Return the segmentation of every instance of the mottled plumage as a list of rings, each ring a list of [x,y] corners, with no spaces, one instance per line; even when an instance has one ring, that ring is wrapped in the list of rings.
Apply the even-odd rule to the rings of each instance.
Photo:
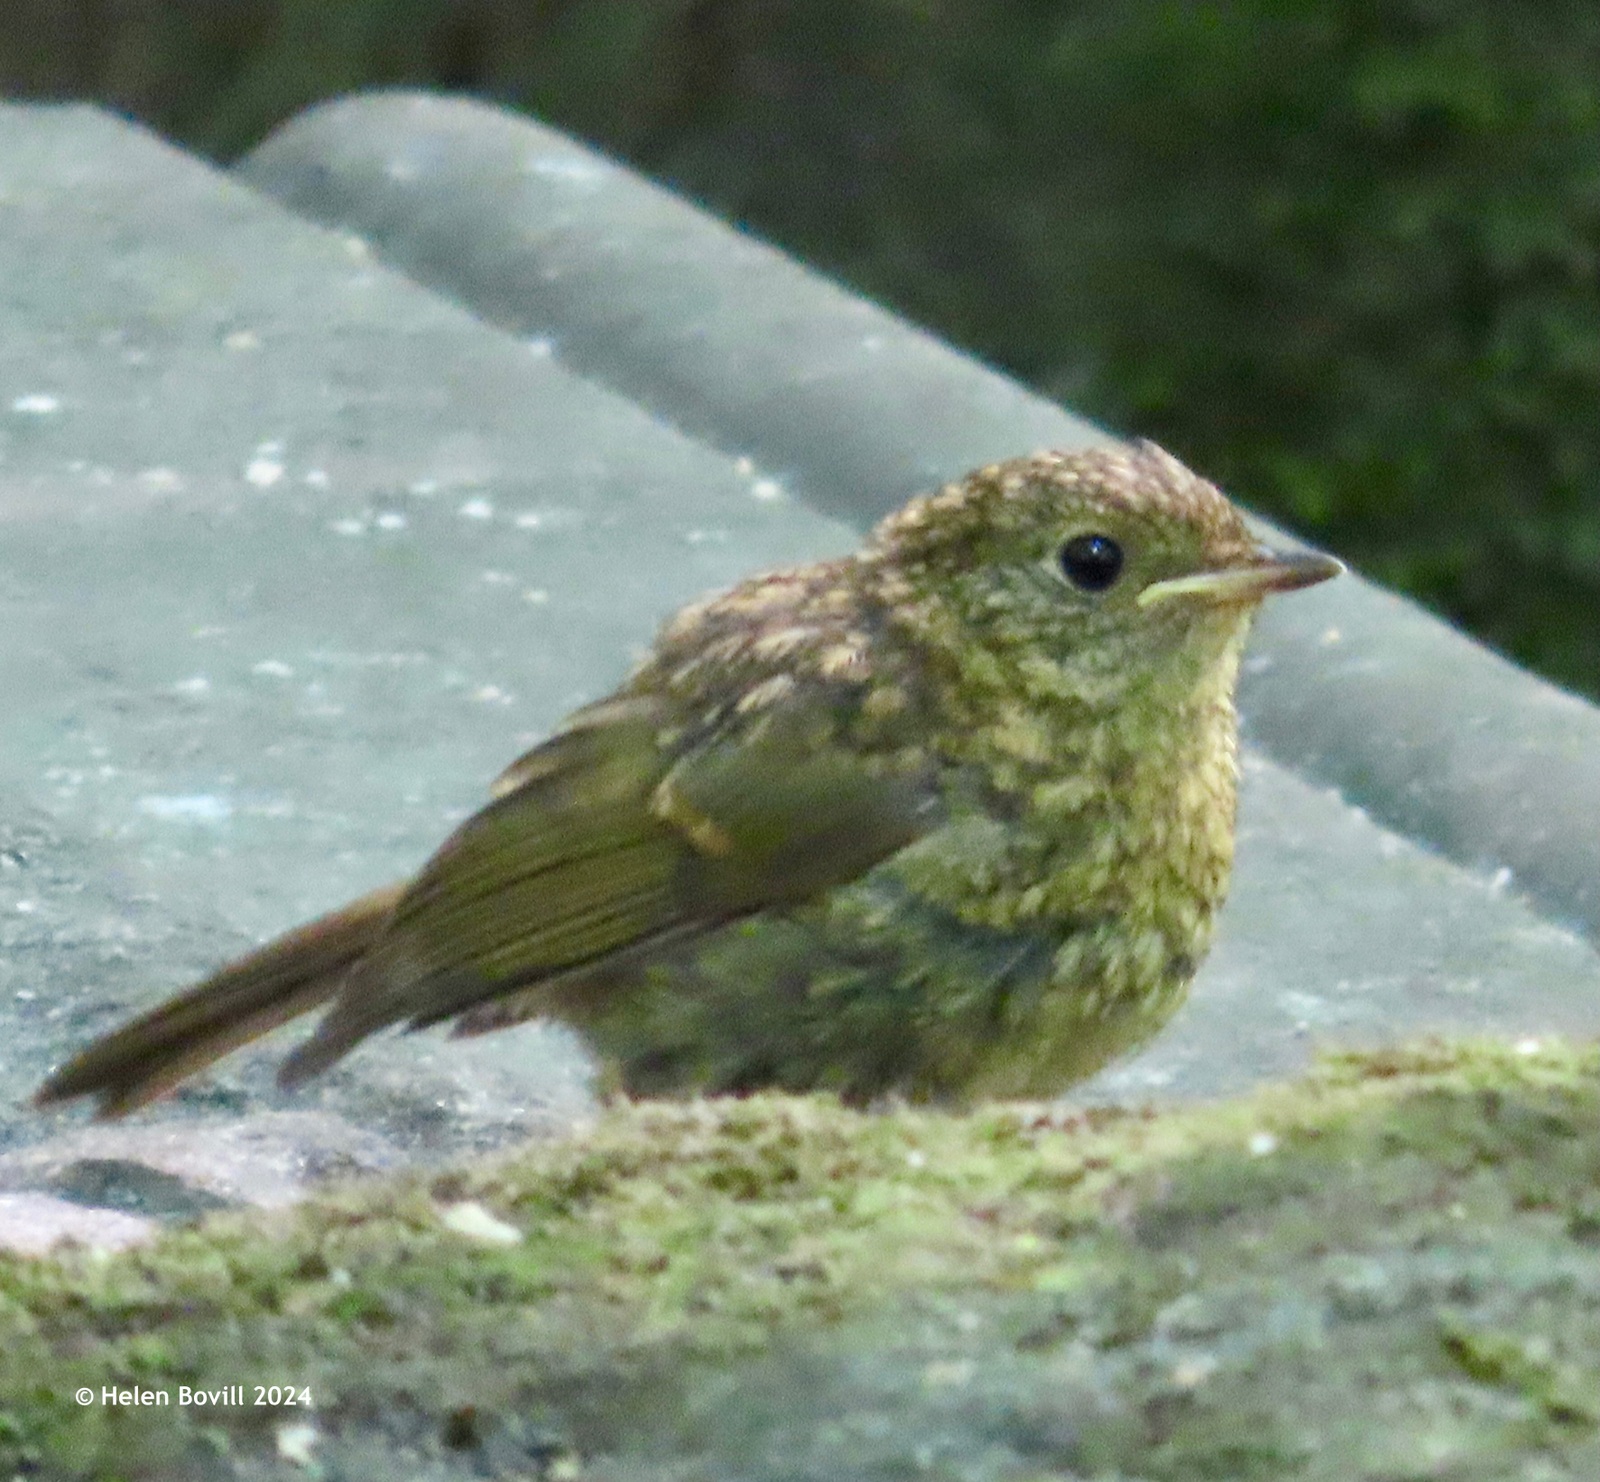
[[[889,516],[854,556],[752,579],[684,610],[664,626],[650,655],[611,697],[583,710],[501,776],[491,805],[461,827],[411,884],[380,892],[251,955],[85,1051],[44,1084],[42,1101],[94,1093],[113,1115],[162,1093],[211,1058],[328,999],[322,1024],[283,1067],[290,1085],[324,1068],[380,1027],[454,1019],[465,1034],[550,1015],[581,1031],[620,1087],[638,1093],[829,1088],[858,1101],[891,1091],[924,1100],[1055,1093],[1149,1036],[1173,1013],[1208,946],[1231,868],[1236,766],[1235,680],[1250,617],[1264,595],[1330,577],[1337,562],[1263,552],[1222,494],[1149,444],[1023,458],[984,469]]]

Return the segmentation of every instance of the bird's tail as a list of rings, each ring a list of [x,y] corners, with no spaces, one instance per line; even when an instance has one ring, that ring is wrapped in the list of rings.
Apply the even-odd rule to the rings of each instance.
[[[34,1104],[43,1106],[83,1096],[97,1096],[99,1118],[117,1118],[167,1093],[189,1076],[233,1050],[325,1002],[337,991],[349,968],[368,951],[386,924],[404,887],[383,888],[275,940],[220,969],[208,979],[94,1043],[54,1072],[37,1091]]]

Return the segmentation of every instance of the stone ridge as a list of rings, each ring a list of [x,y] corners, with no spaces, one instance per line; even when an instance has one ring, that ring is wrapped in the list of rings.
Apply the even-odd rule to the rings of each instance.
[[[863,527],[910,495],[988,462],[1042,447],[1072,448],[1104,436],[1088,424],[547,126],[465,99],[382,91],[316,106],[282,127],[239,165],[241,177],[311,218],[360,234],[382,258],[516,333],[538,337],[578,370],[620,390],[716,446],[753,458],[822,510]],[[1468,868],[1507,872],[1513,886],[1600,945],[1600,744],[1600,711],[1511,666],[1396,596],[1350,578],[1264,615],[1242,698],[1249,737],[1302,775],[1334,786],[1389,827],[1429,843]]]

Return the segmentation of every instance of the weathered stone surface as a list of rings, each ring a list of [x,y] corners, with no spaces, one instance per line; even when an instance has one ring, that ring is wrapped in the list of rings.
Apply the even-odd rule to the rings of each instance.
[[[616,681],[661,614],[750,568],[848,548],[852,533],[763,488],[754,474],[569,371],[540,347],[490,328],[375,262],[359,242],[310,227],[211,169],[91,110],[0,110],[0,274],[7,285],[0,355],[0,592],[7,641],[0,651],[0,994],[8,1034],[0,1068],[0,1140],[31,1142],[57,1125],[20,1105],[50,1061],[256,938],[418,863],[481,797],[489,777],[568,709]],[[587,1069],[565,1036],[537,1031],[447,1047],[437,1036],[395,1041],[324,1093],[280,1104],[265,1056],[247,1057],[159,1117],[237,1118],[274,1105],[323,1106],[416,1155],[443,1155],[562,1124],[587,1105]]]
[[[856,524],[934,478],[1044,441],[1082,441],[1084,425],[538,127],[469,105],[381,98],[314,113],[262,150],[245,177],[345,225],[325,231],[125,125],[85,110],[0,110],[0,273],[7,285],[0,350],[0,683],[0,1004],[6,1017],[0,1139],[20,1150],[77,1125],[18,1105],[52,1060],[241,947],[419,863],[504,763],[572,706],[613,684],[659,619],[688,597],[759,567],[847,548]],[[1239,875],[1220,945],[1183,1017],[1150,1051],[1085,1090],[1087,1097],[1208,1094],[1297,1068],[1319,1040],[1378,1041],[1417,1030],[1590,1031],[1600,967],[1562,870],[1582,884],[1594,713],[1493,661],[1415,612],[1352,581],[1284,603],[1255,651]],[[585,1062],[567,1036],[534,1028],[463,1044],[428,1035],[383,1041],[292,1102],[270,1088],[271,1051],[244,1053],[147,1123],[214,1128],[245,1192],[336,1162],[360,1128],[363,1165],[447,1157],[567,1125],[588,1109]],[[27,1156],[60,1167],[145,1157],[77,1131]],[[37,1162],[0,1164],[0,1189],[37,1192]],[[259,1119],[301,1111],[295,1160]],[[472,301],[475,315],[383,264],[387,256]],[[1539,878],[1516,853],[1543,837],[1560,870]],[[1533,829],[1522,787],[1531,773],[1547,791]],[[1445,756],[1484,752],[1455,782]],[[138,1198],[101,1166],[107,1197]],[[1482,784],[1477,813],[1447,805]],[[148,1182],[152,1208],[182,1201]],[[1325,787],[1336,778],[1374,817]]]
[[[977,465],[1041,447],[1075,447],[1104,434],[971,359],[549,127],[463,100],[404,93],[358,97],[308,111],[276,132],[239,166],[240,176],[304,214],[355,233],[420,281],[462,300],[492,323],[537,339],[574,370],[614,388],[731,456],[747,456],[804,498],[856,524],[890,511],[909,496]]]

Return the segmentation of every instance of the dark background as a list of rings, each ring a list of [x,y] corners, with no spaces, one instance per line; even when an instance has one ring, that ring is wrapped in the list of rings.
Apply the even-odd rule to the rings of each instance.
[[[1593,0],[1247,0],[1219,5],[1162,0],[72,0],[7,0],[0,12],[0,88],[11,96],[99,98],[193,148],[227,161],[309,102],[365,86],[408,83],[465,91],[521,107],[586,137],[1119,431],[1154,436],[1241,496],[1561,682],[1600,695],[1600,10]]]

